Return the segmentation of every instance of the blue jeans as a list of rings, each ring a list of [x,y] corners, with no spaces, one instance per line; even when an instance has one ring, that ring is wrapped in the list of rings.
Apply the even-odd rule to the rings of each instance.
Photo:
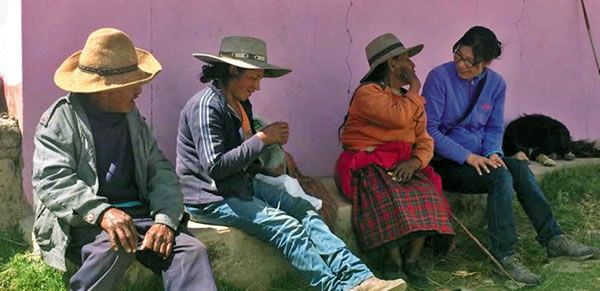
[[[442,178],[444,189],[464,193],[488,193],[487,204],[488,226],[491,244],[491,251],[498,259],[514,254],[514,246],[517,240],[516,228],[512,205],[514,189],[516,190],[518,199],[537,233],[537,241],[545,246],[552,237],[563,233],[553,214],[545,196],[526,162],[520,161],[513,158],[503,158],[508,169],[502,168],[494,169],[488,166],[490,173],[479,176],[472,166],[465,164],[461,165],[448,161],[434,162],[433,166]]]
[[[254,179],[254,196],[251,201],[231,198],[198,207],[186,206],[186,210],[190,215],[193,221],[204,223],[232,226],[260,239],[281,251],[287,259],[313,287],[317,287],[323,290],[349,290],[373,275],[366,265],[361,262],[347,247],[344,242],[333,234],[326,225],[311,204],[304,200],[290,195],[282,189]]]

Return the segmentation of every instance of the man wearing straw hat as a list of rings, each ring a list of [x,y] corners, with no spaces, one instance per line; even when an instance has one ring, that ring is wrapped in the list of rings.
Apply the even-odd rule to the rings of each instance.
[[[194,237],[186,233],[181,224],[183,215],[182,195],[172,166],[159,149],[155,139],[135,105],[135,100],[141,92],[141,86],[151,81],[161,70],[161,65],[149,52],[135,47],[127,35],[117,29],[103,28],[92,33],[88,38],[84,48],[67,58],[55,73],[54,80],[57,86],[70,93],[55,102],[42,116],[36,131],[33,170],[34,201],[36,212],[34,235],[44,261],[51,266],[65,271],[65,257],[79,264],[80,268],[70,279],[70,290],[113,290],[118,287],[128,266],[136,259],[156,273],[162,273],[165,290],[216,290],[206,248]]]
[[[344,242],[332,233],[312,205],[306,200],[291,195],[285,190],[253,178],[259,157],[269,151],[269,147],[286,144],[289,132],[287,122],[275,122],[257,130],[254,125],[250,96],[259,89],[261,78],[277,78],[289,73],[289,69],[278,67],[267,62],[266,43],[258,38],[233,36],[222,39],[218,56],[207,54],[194,54],[195,57],[207,63],[202,69],[200,81],[204,83],[212,83],[189,100],[181,112],[177,145],[176,171],[180,177],[186,208],[194,221],[232,226],[240,229],[278,249],[311,286],[324,290],[341,290],[372,291],[404,290],[407,284],[401,279],[387,281],[378,279],[347,247]]]

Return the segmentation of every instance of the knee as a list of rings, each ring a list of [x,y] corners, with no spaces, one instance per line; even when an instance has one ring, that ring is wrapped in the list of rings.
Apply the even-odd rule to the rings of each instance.
[[[198,258],[207,258],[208,256],[208,250],[206,246],[200,241],[198,239],[190,240],[189,247],[185,249],[187,253],[186,256],[192,256]]]
[[[527,163],[523,161],[517,160],[511,160],[511,161],[507,163],[507,168],[508,166],[510,172],[516,180],[517,179],[528,177],[529,175],[533,176],[529,167]]]
[[[510,171],[504,168],[497,168],[490,171],[489,178],[489,190],[490,194],[495,193],[493,194],[500,195],[511,195],[512,197],[513,191],[513,177]]]

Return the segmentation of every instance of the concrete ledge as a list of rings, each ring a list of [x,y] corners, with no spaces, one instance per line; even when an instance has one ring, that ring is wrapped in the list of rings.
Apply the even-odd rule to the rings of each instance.
[[[201,224],[190,222],[188,226],[189,230],[207,246],[211,260],[215,277],[221,281],[248,290],[269,290],[273,282],[296,274],[294,270],[280,253],[273,248],[240,230],[224,226]],[[324,176],[321,181],[334,196],[338,211],[338,216],[336,221],[337,235],[344,240],[352,251],[364,260],[369,259],[359,248],[351,223],[351,205],[340,193],[333,178]],[[479,217],[480,222],[485,223],[485,194],[463,195],[447,192],[448,198],[455,212],[459,216]],[[569,162],[559,161],[557,166],[550,168],[542,166],[534,162],[530,167],[537,177],[541,178],[544,174],[561,169],[585,165],[600,164],[600,158],[580,159]],[[154,275],[140,264],[136,263],[127,271],[126,280],[132,282]],[[22,220],[22,231],[29,236],[33,220],[32,216]],[[465,203],[464,199],[472,201]]]

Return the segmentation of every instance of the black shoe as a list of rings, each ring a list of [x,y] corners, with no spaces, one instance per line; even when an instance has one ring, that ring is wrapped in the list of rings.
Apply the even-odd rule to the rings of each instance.
[[[407,280],[407,276],[401,269],[398,265],[390,260],[386,260],[386,262],[382,265],[381,270],[381,278],[385,280],[394,280],[400,278]]]
[[[524,283],[531,286],[538,285],[542,282],[541,277],[537,275],[531,271],[520,262],[516,255],[505,257],[499,260],[499,261],[504,268],[511,276],[515,281],[519,282]]]
[[[548,257],[567,257],[572,258],[578,260],[584,260],[589,258],[593,256],[594,252],[592,248],[570,239],[565,235],[557,235],[552,238],[548,243],[547,250]]]
[[[421,290],[425,290],[429,288],[429,282],[425,274],[425,272],[420,266],[418,261],[412,262],[404,261],[403,267],[403,271],[406,273],[407,277],[408,284],[413,288]]]

